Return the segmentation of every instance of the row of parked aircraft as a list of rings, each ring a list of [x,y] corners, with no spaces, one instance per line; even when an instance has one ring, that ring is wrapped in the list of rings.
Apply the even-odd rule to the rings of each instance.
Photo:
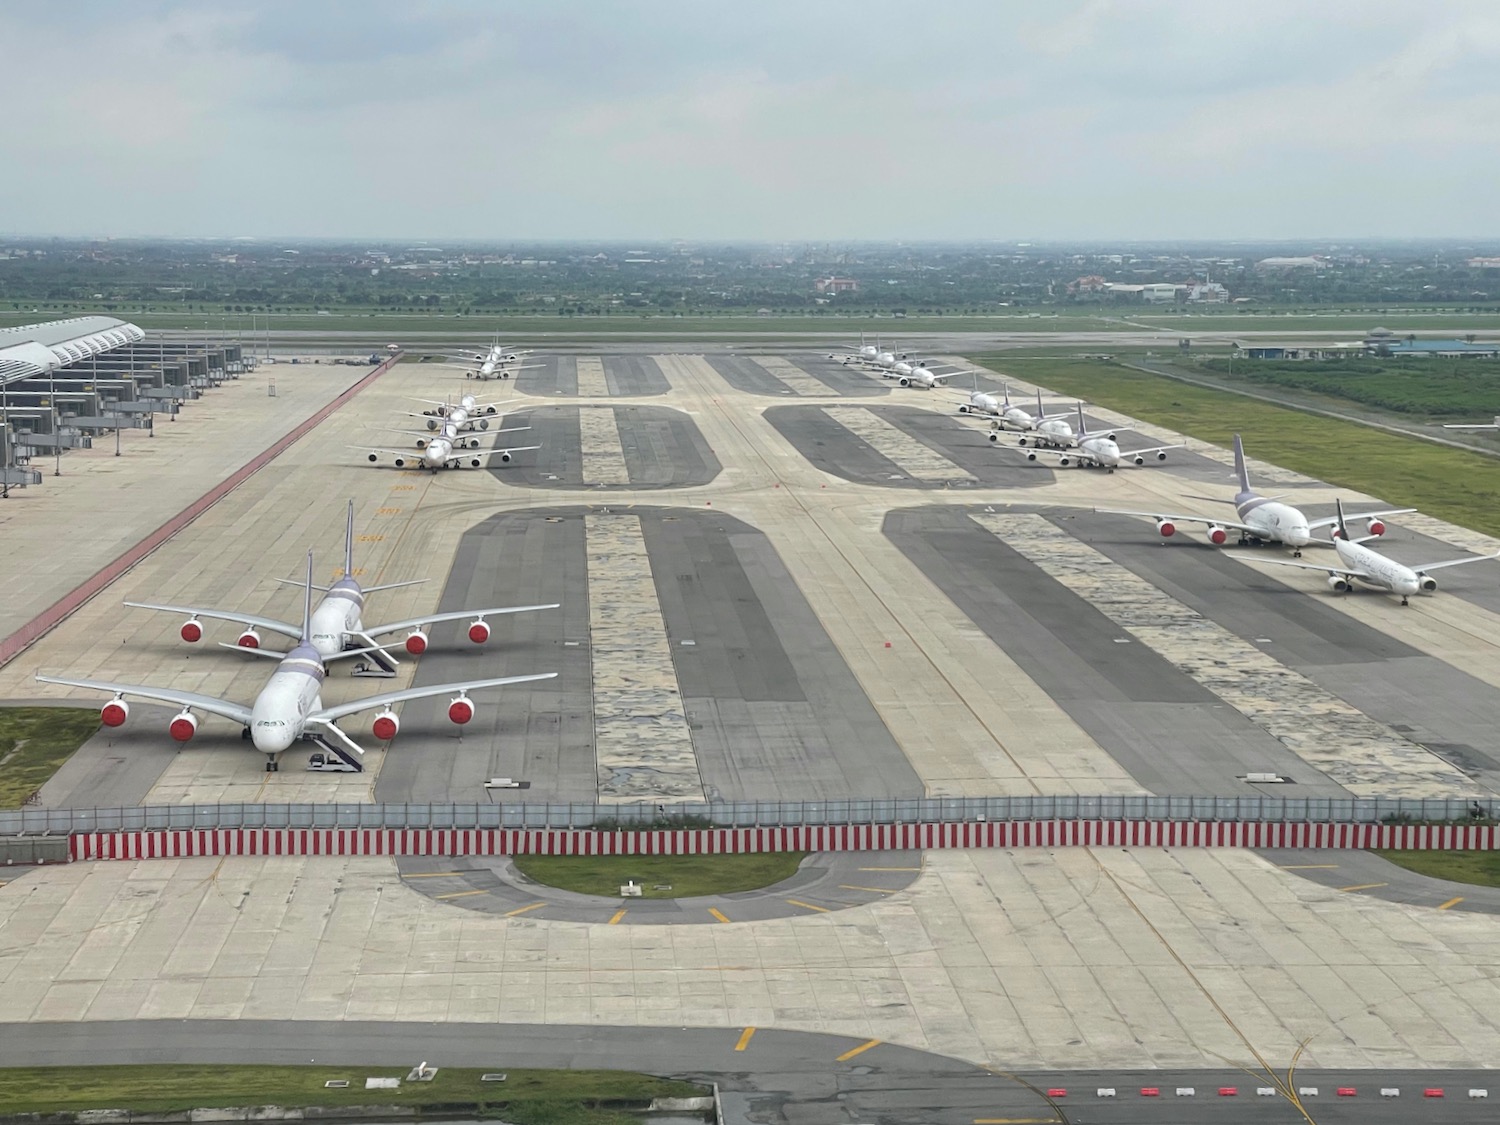
[[[435,473],[441,469],[482,468],[493,458],[508,464],[516,453],[539,449],[540,445],[502,446],[481,449],[477,432],[487,431],[504,402],[480,402],[475,395],[464,393],[456,403],[450,401],[418,400],[433,409],[405,416],[425,420],[426,431],[394,430],[389,431],[415,438],[415,455],[411,450],[376,447],[367,450],[367,461],[378,464],[382,455],[390,456],[395,467],[421,469]],[[515,426],[496,429],[494,435],[525,432],[530,426]]]
[[[368,595],[418,583],[401,582],[365,587],[354,577],[354,503],[350,502],[347,516],[343,575],[328,587],[313,582],[313,553],[308,553],[305,583],[303,607],[300,624],[230,609],[127,602],[127,606],[185,616],[178,633],[186,643],[198,643],[204,635],[202,620],[223,620],[243,627],[234,644],[221,643],[221,647],[276,661],[276,668],[250,704],[172,688],[37,675],[38,681],[107,693],[111,698],[101,708],[101,722],[108,728],[123,726],[131,712],[128,699],[136,698],[181,708],[168,724],[169,735],[180,744],[189,741],[198,729],[198,712],[227,719],[242,726],[242,737],[266,757],[266,771],[277,772],[281,755],[301,738],[313,739],[328,751],[325,769],[356,772],[365,749],[338,726],[340,718],[377,709],[371,730],[374,738],[388,743],[398,732],[401,724],[392,706],[410,700],[449,695],[449,721],[461,726],[473,720],[477,709],[470,692],[553,678],[554,672],[477,679],[385,693],[325,707],[320,693],[330,661],[367,655],[376,666],[360,665],[355,674],[394,676],[397,663],[393,648],[418,656],[429,648],[433,626],[452,621],[469,621],[466,634],[471,643],[482,646],[491,636],[490,618],[559,608],[557,603],[432,613],[368,627],[362,618]],[[262,632],[275,633],[293,642],[286,650],[262,647]],[[405,637],[385,644],[380,638],[403,633]],[[323,596],[314,605],[314,590]]]

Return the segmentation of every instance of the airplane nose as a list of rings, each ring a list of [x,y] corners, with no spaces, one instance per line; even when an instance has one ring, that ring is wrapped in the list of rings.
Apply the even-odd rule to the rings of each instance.
[[[1311,540],[1310,528],[1303,526],[1293,526],[1285,531],[1285,539],[1288,544],[1295,547],[1307,546]]]
[[[264,753],[280,753],[288,749],[293,741],[290,727],[257,727],[252,729],[252,742],[257,750]]]

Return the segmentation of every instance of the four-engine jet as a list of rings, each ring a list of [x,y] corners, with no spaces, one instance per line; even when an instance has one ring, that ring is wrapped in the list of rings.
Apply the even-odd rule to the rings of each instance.
[[[450,721],[463,726],[474,718],[475,706],[467,693],[481,689],[554,678],[555,672],[483,679],[396,691],[329,707],[323,706],[320,693],[325,674],[323,657],[312,641],[312,552],[308,553],[303,621],[297,645],[283,655],[269,681],[249,706],[212,696],[166,688],[36,675],[41,682],[109,693],[114,697],[101,708],[101,722],[108,727],[120,727],[129,717],[128,696],[182,707],[168,725],[172,739],[182,744],[193,738],[198,726],[196,710],[225,718],[243,726],[242,736],[266,757],[266,771],[277,772],[281,755],[302,737],[330,737],[361,756],[365,751],[336,725],[341,717],[379,708],[371,730],[376,738],[388,742],[399,731],[399,719],[391,707],[404,701],[452,694],[448,710]]]
[[[1401,596],[1401,605],[1409,606],[1409,596],[1421,592],[1434,592],[1438,585],[1429,572],[1439,569],[1500,558],[1500,552],[1484,556],[1472,556],[1409,566],[1397,562],[1363,545],[1371,536],[1353,540],[1349,535],[1341,503],[1337,501],[1333,544],[1341,565],[1335,566],[1260,557],[1262,563],[1326,572],[1329,587],[1336,592],[1349,593],[1357,582]]]
[[[368,627],[363,624],[362,615],[368,594],[419,584],[423,579],[365,587],[354,577],[353,556],[354,532],[354,503],[350,501],[347,517],[344,574],[329,587],[317,587],[324,595],[302,625],[237,611],[154,603],[125,602],[130,607],[187,615],[179,631],[184,642],[195,643],[204,637],[200,618],[233,622],[245,627],[234,644],[222,646],[285,660],[289,653],[262,648],[262,629],[310,645],[324,662],[370,653],[382,667],[395,662],[385,649],[399,645],[415,656],[429,648],[431,626],[447,621],[470,620],[466,635],[476,646],[487,642],[491,633],[488,617],[558,608],[558,603],[432,613],[410,619]],[[406,632],[404,641],[385,646],[377,638]]]
[[[1060,467],[1076,464],[1080,467],[1099,467],[1112,473],[1126,459],[1137,466],[1143,466],[1149,456],[1165,462],[1167,451],[1181,445],[1165,445],[1121,453],[1113,432],[1106,434],[1088,434],[1081,403],[1077,405],[1078,430],[1070,446],[1057,447],[1052,445],[1027,450],[1027,460],[1036,461],[1040,452],[1056,456]],[[1032,439],[1035,445],[1040,434]],[[1027,439],[1023,437],[1020,442],[1024,445]]]
[[[1178,524],[1193,523],[1205,525],[1206,538],[1214,545],[1224,545],[1231,530],[1239,533],[1239,545],[1273,542],[1291,547],[1294,557],[1300,557],[1302,548],[1312,543],[1322,543],[1313,538],[1313,532],[1333,526],[1339,521],[1338,515],[1310,520],[1297,508],[1274,497],[1262,497],[1250,484],[1240,435],[1234,435],[1234,460],[1239,489],[1232,502],[1240,521],[1221,520],[1209,517],[1126,510],[1094,509],[1103,513],[1142,516],[1155,520],[1158,533],[1165,539],[1175,535]],[[1368,538],[1382,536],[1387,529],[1381,518],[1411,512],[1416,509],[1388,509],[1354,515],[1350,519],[1367,521]]]

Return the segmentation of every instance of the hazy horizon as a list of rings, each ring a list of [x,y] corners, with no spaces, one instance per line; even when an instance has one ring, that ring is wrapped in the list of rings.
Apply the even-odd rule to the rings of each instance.
[[[995,0],[952,0],[918,9],[888,0],[829,0],[813,7],[772,0],[732,11],[672,0],[634,7],[451,0],[427,4],[231,0],[211,7],[161,0],[124,6],[84,0],[65,6],[22,1],[0,9],[11,87],[28,91],[27,110],[0,121],[0,142],[24,158],[0,187],[0,221],[18,237],[495,242],[930,243],[1252,243],[1488,240],[1500,153],[1500,8],[1478,0],[1230,3],[1225,0],[1074,0],[1045,7]]]

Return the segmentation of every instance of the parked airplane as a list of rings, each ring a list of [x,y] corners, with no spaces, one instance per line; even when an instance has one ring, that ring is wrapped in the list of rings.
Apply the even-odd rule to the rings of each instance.
[[[368,449],[367,458],[370,463],[378,463],[381,454],[391,455],[395,468],[425,469],[435,473],[441,469],[480,468],[491,458],[497,457],[504,463],[508,463],[515,453],[539,449],[541,445],[495,448],[485,450],[471,449],[464,452],[458,434],[445,433],[424,440],[425,446],[419,445],[420,454],[414,455],[410,451],[378,447]],[[463,439],[476,444],[478,439]]]
[[[280,755],[305,736],[322,742],[325,735],[361,756],[365,750],[338,727],[338,719],[366,710],[380,709],[372,725],[372,734],[384,742],[396,737],[400,721],[391,706],[405,701],[452,694],[448,710],[450,721],[463,726],[474,718],[475,704],[467,693],[481,689],[554,678],[555,672],[483,679],[390,692],[331,707],[324,706],[319,693],[326,673],[322,656],[312,642],[312,555],[309,551],[302,626],[297,644],[281,657],[273,675],[249,706],[212,696],[166,688],[36,675],[40,682],[110,693],[114,697],[101,708],[101,722],[108,727],[120,727],[129,716],[128,696],[182,707],[168,727],[172,739],[182,744],[193,738],[198,726],[197,710],[243,725],[242,736],[267,757],[266,772],[278,771]]]
[[[861,333],[859,346],[850,346],[844,353],[829,353],[828,358],[837,360],[843,364],[868,365],[874,365],[881,353],[878,334],[875,345],[866,344],[863,332]]]
[[[314,587],[324,594],[303,626],[267,617],[228,610],[155,603],[125,602],[128,607],[180,614],[188,617],[178,632],[184,641],[195,644],[204,636],[200,618],[233,622],[245,627],[234,644],[221,646],[283,659],[289,654],[263,648],[261,630],[310,643],[324,662],[370,653],[381,671],[373,674],[393,675],[395,660],[386,650],[390,647],[401,647],[414,656],[427,651],[432,626],[446,621],[471,620],[466,633],[472,643],[482,646],[492,635],[488,617],[558,608],[559,603],[440,612],[366,628],[361,617],[369,594],[418,584],[424,580],[395,582],[365,588],[354,576],[354,502],[348,505],[343,575],[328,587]],[[404,641],[385,646],[377,638],[406,632]]]
[[[481,403],[474,394],[466,393],[460,396],[456,404],[450,400],[430,400],[422,399],[416,400],[435,408],[414,416],[440,418],[447,418],[454,410],[461,409],[467,413],[470,418],[497,414],[498,408],[513,400],[498,400]]]
[[[1354,539],[1350,537],[1341,504],[1337,499],[1333,544],[1342,566],[1332,566],[1265,558],[1258,560],[1265,563],[1327,572],[1329,587],[1336,592],[1347,593],[1359,582],[1378,589],[1401,595],[1401,605],[1409,606],[1409,596],[1421,592],[1434,592],[1438,583],[1428,573],[1434,570],[1481,561],[1500,559],[1500,551],[1492,555],[1466,557],[1410,566],[1399,563],[1363,545],[1371,536]]]
[[[1165,445],[1122,453],[1115,439],[1115,433],[1090,435],[1087,430],[1081,402],[1077,408],[1079,426],[1071,446],[1059,449],[1048,446],[1027,451],[1027,460],[1036,461],[1039,453],[1044,452],[1058,456],[1058,463],[1062,468],[1074,463],[1081,467],[1094,467],[1103,468],[1112,473],[1126,459],[1142,467],[1150,455],[1160,462],[1166,460],[1166,451],[1182,445]],[[1024,445],[1027,439],[1023,437],[1020,442]],[[1034,445],[1038,438],[1033,438]]]
[[[881,371],[882,377],[897,380],[902,387],[920,387],[926,389],[933,389],[947,380],[957,376],[974,374],[974,372],[960,370],[939,374],[934,372],[926,366],[924,362],[913,363],[904,357],[895,361],[890,368]]]
[[[1239,522],[1197,516],[1095,508],[1100,513],[1143,516],[1155,520],[1158,533],[1164,538],[1171,538],[1176,532],[1178,523],[1203,523],[1208,542],[1222,546],[1227,540],[1229,531],[1239,532],[1239,545],[1257,545],[1267,542],[1281,543],[1292,548],[1293,557],[1301,557],[1301,548],[1315,541],[1312,532],[1336,525],[1338,516],[1309,520],[1300,510],[1273,497],[1263,497],[1250,484],[1240,434],[1234,435],[1234,458],[1239,490],[1232,501],[1219,501],[1235,505]],[[1382,517],[1408,513],[1416,509],[1390,509],[1353,515],[1350,519],[1367,521],[1368,536],[1382,536],[1387,528]]]
[[[1038,414],[1030,419],[1032,424],[1018,441],[1021,446],[1031,445],[1038,448],[1064,450],[1076,447],[1077,440],[1067,419],[1057,416],[1047,417],[1039,389],[1037,395]],[[989,441],[997,442],[1000,434],[993,430],[989,435]],[[1114,433],[1107,436],[1113,440]]]
[[[1000,429],[1018,432],[1029,432],[1037,428],[1037,419],[1010,403],[1007,386],[1002,384],[1003,397],[998,399],[992,394],[978,390],[977,386],[967,395],[967,402],[958,405],[959,413],[991,416],[996,420],[991,424]]]

